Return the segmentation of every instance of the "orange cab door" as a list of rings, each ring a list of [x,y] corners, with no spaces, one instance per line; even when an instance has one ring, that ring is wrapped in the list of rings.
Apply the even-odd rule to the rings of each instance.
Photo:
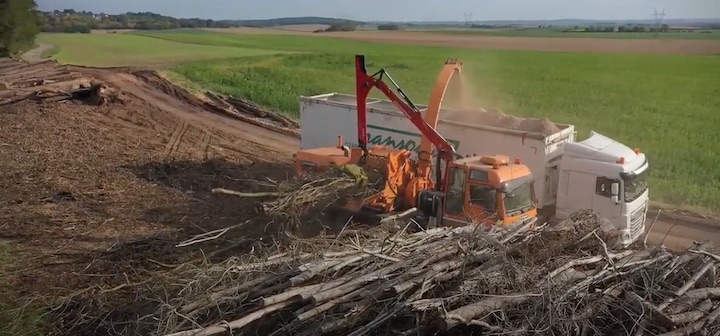
[[[443,212],[443,223],[447,225],[462,225],[468,221],[468,218],[465,213],[467,195],[466,191],[467,187],[468,171],[464,166],[450,166],[447,171],[445,180],[446,182],[444,207]]]

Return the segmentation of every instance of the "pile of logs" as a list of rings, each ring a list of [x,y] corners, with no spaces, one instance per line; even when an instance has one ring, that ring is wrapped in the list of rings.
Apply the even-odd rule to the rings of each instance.
[[[591,210],[583,210],[554,227],[528,225],[505,229],[482,230],[476,226],[431,229],[413,234],[405,232],[371,234],[367,231],[342,232],[339,236],[298,243],[294,247],[255,261],[234,259],[222,266],[201,270],[185,279],[186,287],[158,312],[158,334],[171,336],[248,334],[271,335],[461,335],[465,334],[616,335],[686,335],[702,332],[706,335],[717,335],[720,330],[720,291],[717,270],[720,259],[707,245],[699,245],[677,255],[660,248],[646,249],[635,246],[621,250],[613,244],[617,233]]]
[[[28,63],[7,58],[0,60],[0,106],[27,100],[31,100],[47,102],[54,102],[66,100],[86,100],[95,105],[100,105],[106,102],[111,96],[104,85],[97,83],[93,83],[88,79],[77,73],[72,72],[67,66],[58,65],[55,61],[49,60],[33,63]]]
[[[279,113],[271,111],[252,102],[246,99],[236,98],[238,97],[220,95],[206,90],[205,95],[210,98],[213,102],[217,103],[229,109],[236,111],[240,113],[255,116],[253,117],[268,119],[273,121],[284,127],[300,128],[299,122],[296,121]]]

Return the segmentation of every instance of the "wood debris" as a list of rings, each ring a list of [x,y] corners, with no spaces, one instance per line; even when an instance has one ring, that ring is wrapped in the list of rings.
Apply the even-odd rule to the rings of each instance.
[[[717,273],[720,257],[705,244],[676,255],[661,248],[643,249],[637,246],[621,249],[611,243],[616,236],[592,210],[583,210],[554,227],[512,227],[508,229],[481,230],[476,226],[430,229],[421,232],[372,235],[347,234],[327,240],[318,239],[252,262],[229,262],[227,267],[215,267],[216,277],[203,269],[203,278],[194,276],[182,293],[157,313],[161,322],[157,333],[170,336],[246,334],[279,335],[461,335],[471,333],[565,335],[656,335],[717,334],[720,330],[720,288]]]
[[[104,85],[71,70],[67,66],[59,65],[55,61],[49,60],[34,63],[30,63],[9,59],[1,59],[0,64],[0,106],[11,104],[26,100],[31,100],[47,102],[55,102],[67,100],[82,100],[94,105],[100,105],[117,98],[117,94]]]

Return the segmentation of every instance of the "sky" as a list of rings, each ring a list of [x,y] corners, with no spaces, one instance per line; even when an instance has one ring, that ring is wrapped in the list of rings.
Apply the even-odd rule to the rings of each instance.
[[[196,17],[214,19],[263,19],[283,17],[314,16],[373,21],[465,21],[464,13],[472,13],[472,21],[499,20],[595,19],[600,20],[641,19],[653,19],[654,9],[665,10],[667,19],[700,18],[720,18],[720,0],[333,0],[111,0],[35,0],[41,10],[71,9],[116,14],[127,12],[152,12],[179,18]]]

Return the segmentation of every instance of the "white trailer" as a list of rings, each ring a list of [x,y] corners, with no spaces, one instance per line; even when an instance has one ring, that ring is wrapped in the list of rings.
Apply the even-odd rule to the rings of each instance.
[[[648,206],[648,193],[646,178],[649,167],[645,155],[594,131],[589,138],[581,142],[575,142],[576,133],[574,125],[554,124],[560,130],[553,135],[457,122],[442,119],[445,111],[441,111],[437,129],[455,148],[459,155],[485,155],[500,154],[519,159],[529,167],[535,178],[535,191],[541,213],[561,219],[580,209],[593,208],[620,230],[622,243],[629,244],[642,235]],[[347,146],[357,146],[357,117],[355,96],[337,93],[300,97],[301,149],[337,146],[337,135],[342,136]],[[419,150],[421,134],[389,100],[368,99],[368,144],[415,151]],[[427,106],[417,105],[422,113]]]

